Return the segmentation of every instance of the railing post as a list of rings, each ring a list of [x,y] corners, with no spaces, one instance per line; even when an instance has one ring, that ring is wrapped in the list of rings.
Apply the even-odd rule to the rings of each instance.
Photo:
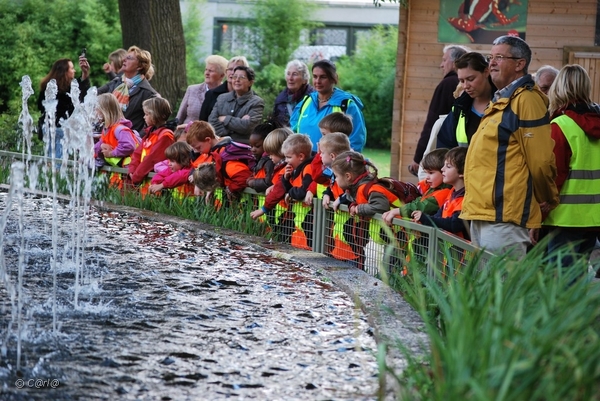
[[[313,199],[313,243],[313,252],[323,253],[324,247],[324,237],[325,239],[324,230],[325,226],[324,215],[324,210],[319,199],[315,197]]]

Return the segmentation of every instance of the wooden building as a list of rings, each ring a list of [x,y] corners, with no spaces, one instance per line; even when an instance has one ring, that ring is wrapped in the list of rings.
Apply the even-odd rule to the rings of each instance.
[[[438,38],[440,7],[441,0],[409,0],[408,8],[401,8],[400,16],[396,82],[393,118],[391,158],[391,175],[406,181],[417,181],[408,171],[407,166],[412,160],[417,142],[425,121],[430,100],[435,88],[443,77],[439,67],[442,55],[443,47],[450,43],[439,43]],[[528,0],[526,31],[526,42],[530,45],[533,54],[529,72],[534,73],[540,66],[548,64],[560,69],[566,63],[578,63],[586,68],[593,82],[593,99],[600,103],[600,47],[594,47],[596,31],[596,18],[599,0],[567,0],[559,1],[537,0]],[[492,45],[466,44],[473,50],[487,54]]]

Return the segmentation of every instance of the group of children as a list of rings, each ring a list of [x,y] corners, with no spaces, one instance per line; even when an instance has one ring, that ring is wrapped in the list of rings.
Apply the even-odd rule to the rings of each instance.
[[[347,205],[351,219],[367,219],[380,212],[385,222],[391,224],[394,218],[403,218],[444,229],[468,240],[468,231],[459,216],[464,194],[463,174],[466,148],[438,149],[431,152],[423,159],[422,165],[427,175],[418,185],[419,195],[416,199],[405,198],[377,176],[377,168],[361,154],[350,149],[349,135],[352,131],[352,121],[345,113],[337,112],[328,115],[319,122],[321,134],[316,155],[309,136],[294,133],[288,128],[268,122],[256,126],[249,139],[250,146],[236,143],[228,137],[218,137],[209,122],[194,121],[175,131],[166,121],[172,112],[167,100],[160,98],[147,99],[143,105],[147,127],[142,138],[127,125],[117,101],[108,94],[99,96],[98,114],[104,119],[105,127],[95,149],[98,168],[105,164],[126,167],[129,173],[123,182],[140,187],[142,193],[158,194],[165,189],[172,189],[177,197],[202,196],[218,205],[238,199],[245,188],[251,188],[265,195],[250,216],[254,219],[266,219],[273,225],[287,226],[281,222],[287,219],[288,235],[293,245],[311,249],[311,236],[305,233],[311,221],[313,198],[322,199],[322,207],[337,211],[342,204]],[[150,181],[146,176],[152,171],[156,172]]]

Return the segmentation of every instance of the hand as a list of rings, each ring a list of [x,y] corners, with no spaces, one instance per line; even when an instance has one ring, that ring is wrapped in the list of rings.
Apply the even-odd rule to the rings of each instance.
[[[82,71],[82,75],[81,79],[84,80],[88,78],[89,76],[90,65],[85,57],[79,57],[79,65]]]
[[[275,185],[272,185],[266,189],[265,194],[266,195],[267,195],[273,190],[274,186]]]
[[[189,183],[193,183],[193,175],[189,175],[188,177],[188,181]]]
[[[408,166],[408,171],[415,176],[418,176],[419,166],[419,164],[414,161],[412,161]]]
[[[196,186],[194,186],[194,195],[197,196],[204,196],[204,192],[199,188]]]
[[[333,206],[333,210],[336,211],[338,210],[341,202],[340,203],[340,199],[339,197],[334,201]]]
[[[538,243],[539,239],[539,228],[533,228],[529,230],[529,238],[532,245],[536,245]]]
[[[226,117],[227,116],[219,116],[218,119],[220,122],[224,122],[224,121]]]
[[[105,158],[112,157],[112,155],[113,147],[107,144],[105,144],[103,143],[100,148],[101,152]]]
[[[284,177],[285,179],[289,179],[291,176],[293,172],[294,168],[289,164],[288,163],[285,167],[284,173]]]
[[[250,178],[247,179],[246,184],[249,187],[253,188],[253,187],[255,180],[255,179],[250,177]]]
[[[351,216],[354,216],[358,214],[358,205],[353,205],[349,207],[349,212]]]
[[[210,205],[212,202],[212,192],[206,192],[205,197],[205,203],[206,205]]]
[[[391,225],[393,220],[395,217],[400,215],[400,211],[399,208],[395,208],[387,212],[385,212],[382,216],[382,218],[386,224]]]
[[[286,193],[285,197],[284,198],[285,203],[288,205],[290,205],[292,200],[290,195]]]
[[[329,209],[330,197],[329,195],[325,194],[323,196],[322,202],[323,208],[327,210]]]
[[[246,114],[248,115],[245,115],[240,119],[245,120],[250,120],[250,115]]]
[[[103,67],[102,67],[105,73],[108,73],[113,71],[112,66],[112,65],[108,63],[104,63]]]
[[[156,193],[161,191],[164,187],[164,185],[162,184],[153,184],[149,186],[149,189],[150,193]]]
[[[419,222],[422,216],[422,211],[417,211],[419,210],[415,211],[411,214],[411,220],[414,222]]]
[[[264,215],[264,213],[262,209],[258,209],[254,211],[250,213],[250,215],[253,220],[255,220]]]
[[[311,191],[307,191],[307,192],[304,199],[304,203],[307,205],[312,205],[314,196]]]

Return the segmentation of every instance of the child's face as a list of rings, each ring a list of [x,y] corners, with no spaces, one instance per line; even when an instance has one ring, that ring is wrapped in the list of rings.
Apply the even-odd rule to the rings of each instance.
[[[169,166],[171,171],[174,172],[178,171],[182,169],[182,165],[179,163],[173,160],[169,160]]]
[[[147,126],[153,126],[155,123],[152,117],[145,108],[144,110],[144,120]]]
[[[347,190],[350,186],[352,183],[351,178],[349,174],[343,174],[337,169],[333,169],[334,174],[335,176],[335,180],[339,187],[343,190]]]
[[[295,169],[296,168],[305,160],[305,156],[302,154],[297,154],[291,151],[289,151],[285,153],[284,154],[286,162],[290,165]]]
[[[322,136],[326,136],[328,134],[332,132],[327,129],[323,128],[319,128],[320,132],[321,132]]]
[[[274,154],[270,154],[269,157],[274,164],[278,164],[283,159],[279,156]]]
[[[202,154],[207,154],[210,152],[211,146],[211,138],[206,138],[202,141],[192,139],[188,142],[190,146],[194,149],[195,152]]]
[[[450,185],[455,186],[463,176],[462,174],[459,174],[457,168],[451,164],[447,159],[442,169],[443,182]]]
[[[251,147],[251,151],[255,157],[256,159],[260,159],[262,156],[264,152],[263,145],[263,138],[258,135],[252,134],[249,139],[249,143]]]
[[[431,186],[429,187],[435,188],[439,186],[444,182],[443,179],[442,172],[438,170],[424,170],[426,174],[426,182]]]
[[[335,157],[334,153],[329,152],[327,148],[322,148],[324,147],[320,146],[320,153],[322,162],[324,166],[330,167],[332,164]]]

